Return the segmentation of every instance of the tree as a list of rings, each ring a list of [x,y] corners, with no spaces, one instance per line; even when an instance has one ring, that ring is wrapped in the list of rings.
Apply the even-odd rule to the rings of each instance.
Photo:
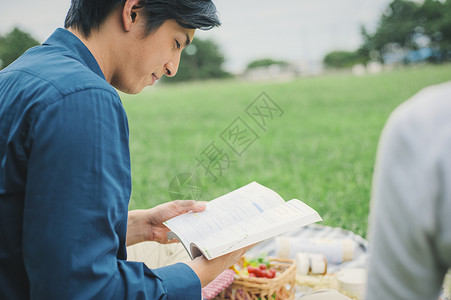
[[[424,31],[424,34],[428,36],[431,42],[431,46],[436,52],[434,59],[438,61],[447,60],[451,60],[451,0],[442,1],[432,0],[425,0],[423,4],[420,17],[421,25]]]
[[[225,59],[218,46],[215,42],[209,39],[204,40],[196,38],[182,53],[178,71],[175,77],[168,79],[166,78],[162,81],[167,83],[182,81],[224,78],[232,76],[228,72],[224,71],[222,66],[225,61]]]
[[[347,68],[359,63],[366,64],[367,60],[365,56],[361,54],[361,50],[360,49],[355,52],[341,51],[333,51],[329,53],[324,57],[323,62],[326,67],[331,68]]]
[[[28,49],[39,44],[30,34],[23,31],[16,27],[13,30],[4,36],[0,36],[0,67],[6,67],[15,60],[21,55]]]
[[[364,41],[361,49],[369,54],[373,51],[378,51],[380,60],[384,61],[384,57],[395,51],[403,53],[404,57],[408,52],[427,47],[433,52],[431,58],[438,61],[451,60],[451,0],[424,0],[423,2],[403,0],[393,0],[388,6],[381,17],[377,28],[374,34],[369,34],[363,27],[362,34]]]
[[[405,49],[412,48],[413,44],[412,36],[415,32],[415,29],[418,25],[417,18],[419,7],[419,3],[405,0],[394,0],[388,7],[382,17],[378,28],[373,37],[373,41],[377,49],[382,49],[387,44],[392,43],[396,43]]]
[[[274,59],[269,58],[265,58],[263,59],[255,60],[251,62],[247,65],[247,70],[248,70],[260,67],[267,67],[273,65],[277,65],[283,67],[287,66],[290,64],[288,62],[284,61],[272,60]]]

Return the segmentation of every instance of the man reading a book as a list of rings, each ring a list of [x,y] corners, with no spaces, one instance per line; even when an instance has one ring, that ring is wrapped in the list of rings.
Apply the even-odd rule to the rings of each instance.
[[[128,212],[131,183],[127,117],[115,88],[127,93],[139,93],[145,86],[152,85],[163,76],[171,77],[176,74],[182,50],[192,41],[196,29],[209,29],[220,24],[214,4],[208,0],[72,0],[71,7],[66,18],[65,29],[57,29],[44,44],[30,50],[0,73],[0,299],[200,299],[201,288],[240,258],[245,250],[240,250],[210,261],[201,256],[189,262],[151,270],[142,263],[126,261],[126,246],[143,241],[167,242],[167,229],[161,223],[174,216],[190,211],[202,211],[206,205],[192,201],[163,204],[152,209]]]

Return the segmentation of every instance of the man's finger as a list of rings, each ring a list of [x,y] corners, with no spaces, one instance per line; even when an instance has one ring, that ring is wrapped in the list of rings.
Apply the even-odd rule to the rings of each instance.
[[[195,212],[199,212],[205,210],[206,206],[206,202],[202,201],[188,200],[175,200],[174,203],[179,211],[187,211],[191,210]]]
[[[196,203],[192,206],[191,210],[195,212],[200,212],[205,210],[207,206],[207,202],[205,201],[196,201]]]

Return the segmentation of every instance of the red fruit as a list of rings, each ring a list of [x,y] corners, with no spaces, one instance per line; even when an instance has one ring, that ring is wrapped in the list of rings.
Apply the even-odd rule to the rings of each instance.
[[[256,277],[255,273],[249,273],[249,277]]]
[[[267,278],[275,278],[276,274],[276,270],[274,269],[270,269],[269,271],[269,275],[268,273],[269,277]]]
[[[267,268],[265,264],[260,264],[259,267],[260,270],[266,270]]]
[[[254,273],[255,275],[255,271],[259,269],[251,266],[248,266],[247,269],[249,274]]]
[[[272,275],[271,271],[270,270],[266,270],[265,273],[265,277],[268,278],[274,278]]]
[[[256,268],[255,272],[254,272],[256,276],[257,277],[262,278],[260,277],[264,277],[264,273],[263,273],[264,271],[257,268]]]

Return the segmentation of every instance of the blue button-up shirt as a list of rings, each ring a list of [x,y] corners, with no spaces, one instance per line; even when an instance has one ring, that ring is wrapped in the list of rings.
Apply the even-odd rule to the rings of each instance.
[[[86,46],[76,36],[64,29],[58,29],[43,45],[31,49],[11,65],[0,72],[0,299],[199,299],[201,290],[199,278],[187,265],[182,264],[151,270],[142,263],[126,261],[125,243],[128,207],[131,190],[131,181],[127,118],[118,94],[106,80],[97,62]]]

